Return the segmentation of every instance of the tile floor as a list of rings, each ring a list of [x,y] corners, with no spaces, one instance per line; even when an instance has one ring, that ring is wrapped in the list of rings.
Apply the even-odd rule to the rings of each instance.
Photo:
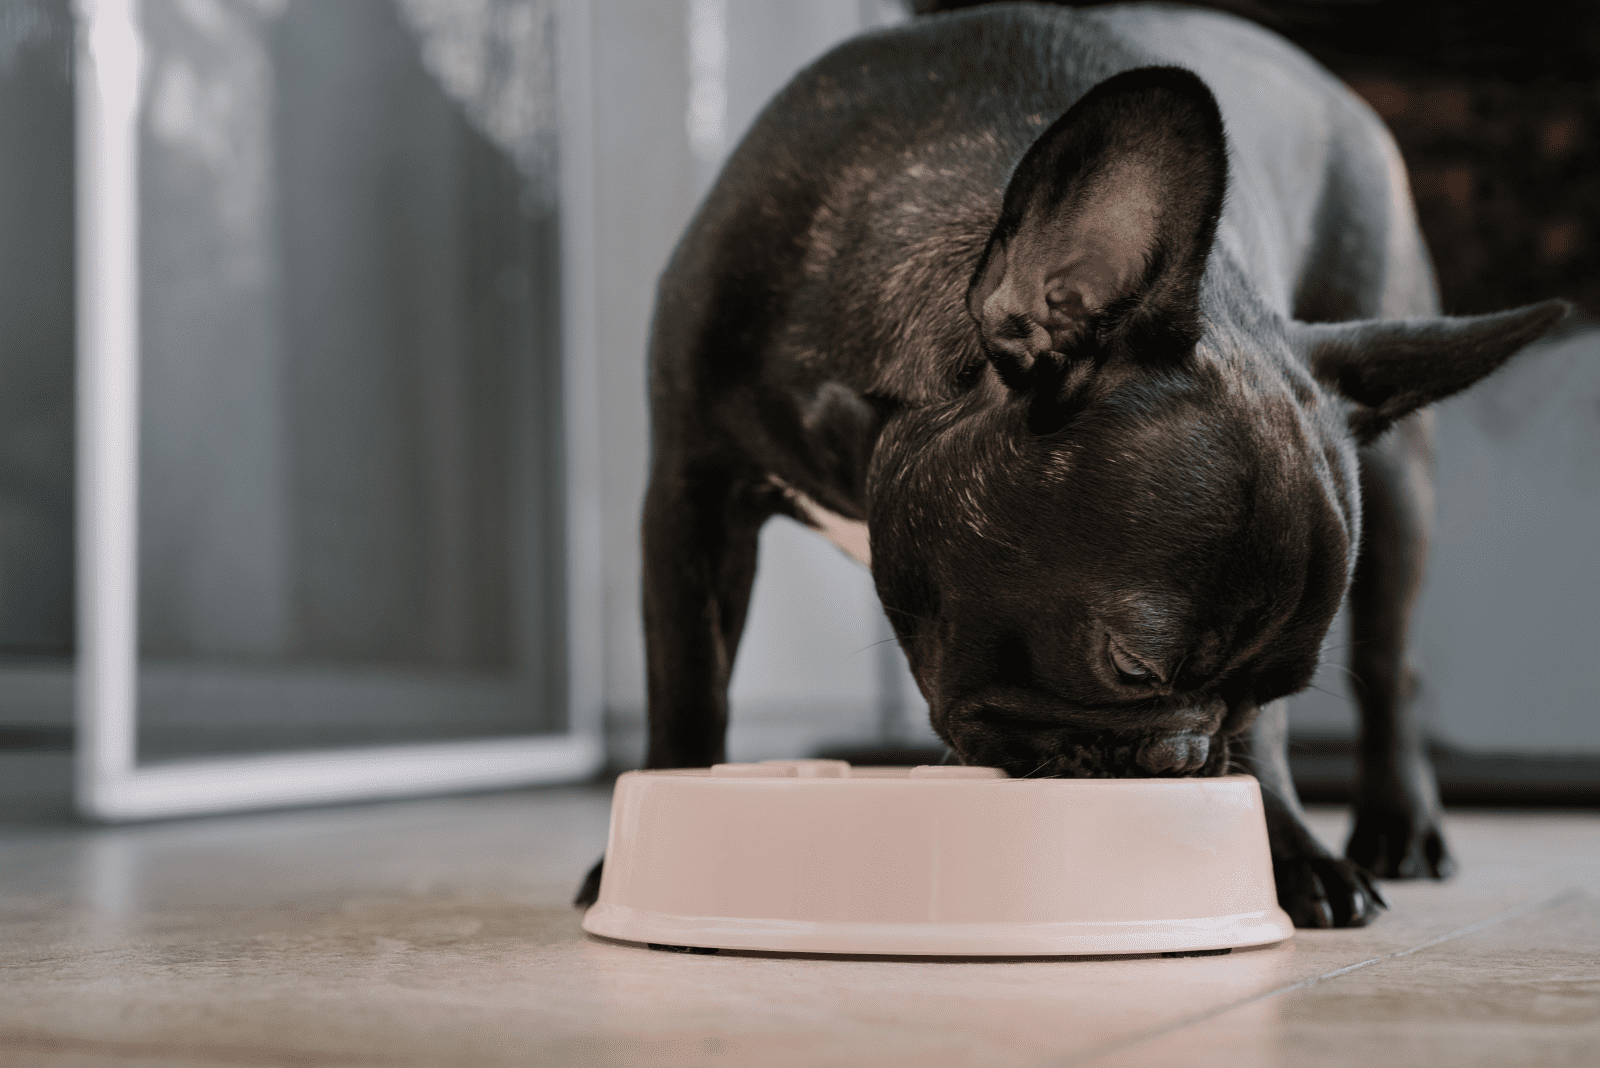
[[[832,1066],[1165,1066],[1600,1066],[1600,814],[1455,813],[1449,827],[1464,873],[1446,885],[1388,884],[1393,909],[1369,930],[1301,933],[1287,944],[1220,957],[976,961],[668,954],[585,936],[566,898],[604,840],[608,792],[577,788],[105,829],[16,827],[0,831],[0,1065],[31,1068],[273,1066]],[[1333,810],[1316,812],[1318,832],[1337,839],[1345,818]]]

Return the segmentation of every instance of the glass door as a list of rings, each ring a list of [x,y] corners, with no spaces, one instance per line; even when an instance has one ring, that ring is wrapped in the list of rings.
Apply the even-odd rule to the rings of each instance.
[[[79,802],[84,811],[109,819],[509,784],[586,775],[599,763],[598,597],[586,432],[592,432],[583,158],[584,5],[531,0],[465,5],[443,0],[101,0],[83,8],[77,76],[79,264]]]

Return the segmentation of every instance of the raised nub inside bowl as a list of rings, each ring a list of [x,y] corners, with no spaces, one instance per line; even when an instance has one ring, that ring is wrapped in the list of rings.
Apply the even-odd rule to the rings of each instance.
[[[950,765],[920,765],[911,769],[909,777],[913,779],[988,779],[1007,778],[1006,774],[1002,769],[993,767]]]
[[[718,778],[734,778],[738,779],[761,778],[797,778],[797,771],[791,766],[754,763],[724,763],[713,765],[710,769],[710,776]]]

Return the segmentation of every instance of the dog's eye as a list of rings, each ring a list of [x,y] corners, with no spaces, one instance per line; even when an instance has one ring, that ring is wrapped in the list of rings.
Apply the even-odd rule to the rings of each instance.
[[[1154,677],[1152,672],[1122,650],[1113,641],[1109,646],[1109,653],[1112,664],[1123,681],[1130,683],[1142,683],[1150,681]]]

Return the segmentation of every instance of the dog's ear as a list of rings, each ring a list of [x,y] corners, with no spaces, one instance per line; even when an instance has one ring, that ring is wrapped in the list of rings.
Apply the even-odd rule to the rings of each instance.
[[[1370,443],[1396,421],[1419,408],[1466,389],[1501,366],[1527,344],[1542,336],[1569,313],[1571,305],[1561,300],[1551,300],[1517,309],[1479,316],[1397,320],[1372,320],[1325,324],[1293,324],[1290,339],[1316,377],[1354,403],[1349,416],[1350,429],[1360,444]]]
[[[968,309],[978,323],[986,354],[1008,386],[1030,388],[1036,363],[1046,351],[1067,354],[1088,340],[1104,342],[1122,332],[1145,348],[1192,346],[1199,333],[1198,289],[1222,206],[1227,181],[1226,146],[1221,116],[1213,96],[1196,75],[1175,67],[1149,67],[1118,74],[1095,87],[1040,136],[1015,169],[1003,198],[1001,214],[967,293]]]

